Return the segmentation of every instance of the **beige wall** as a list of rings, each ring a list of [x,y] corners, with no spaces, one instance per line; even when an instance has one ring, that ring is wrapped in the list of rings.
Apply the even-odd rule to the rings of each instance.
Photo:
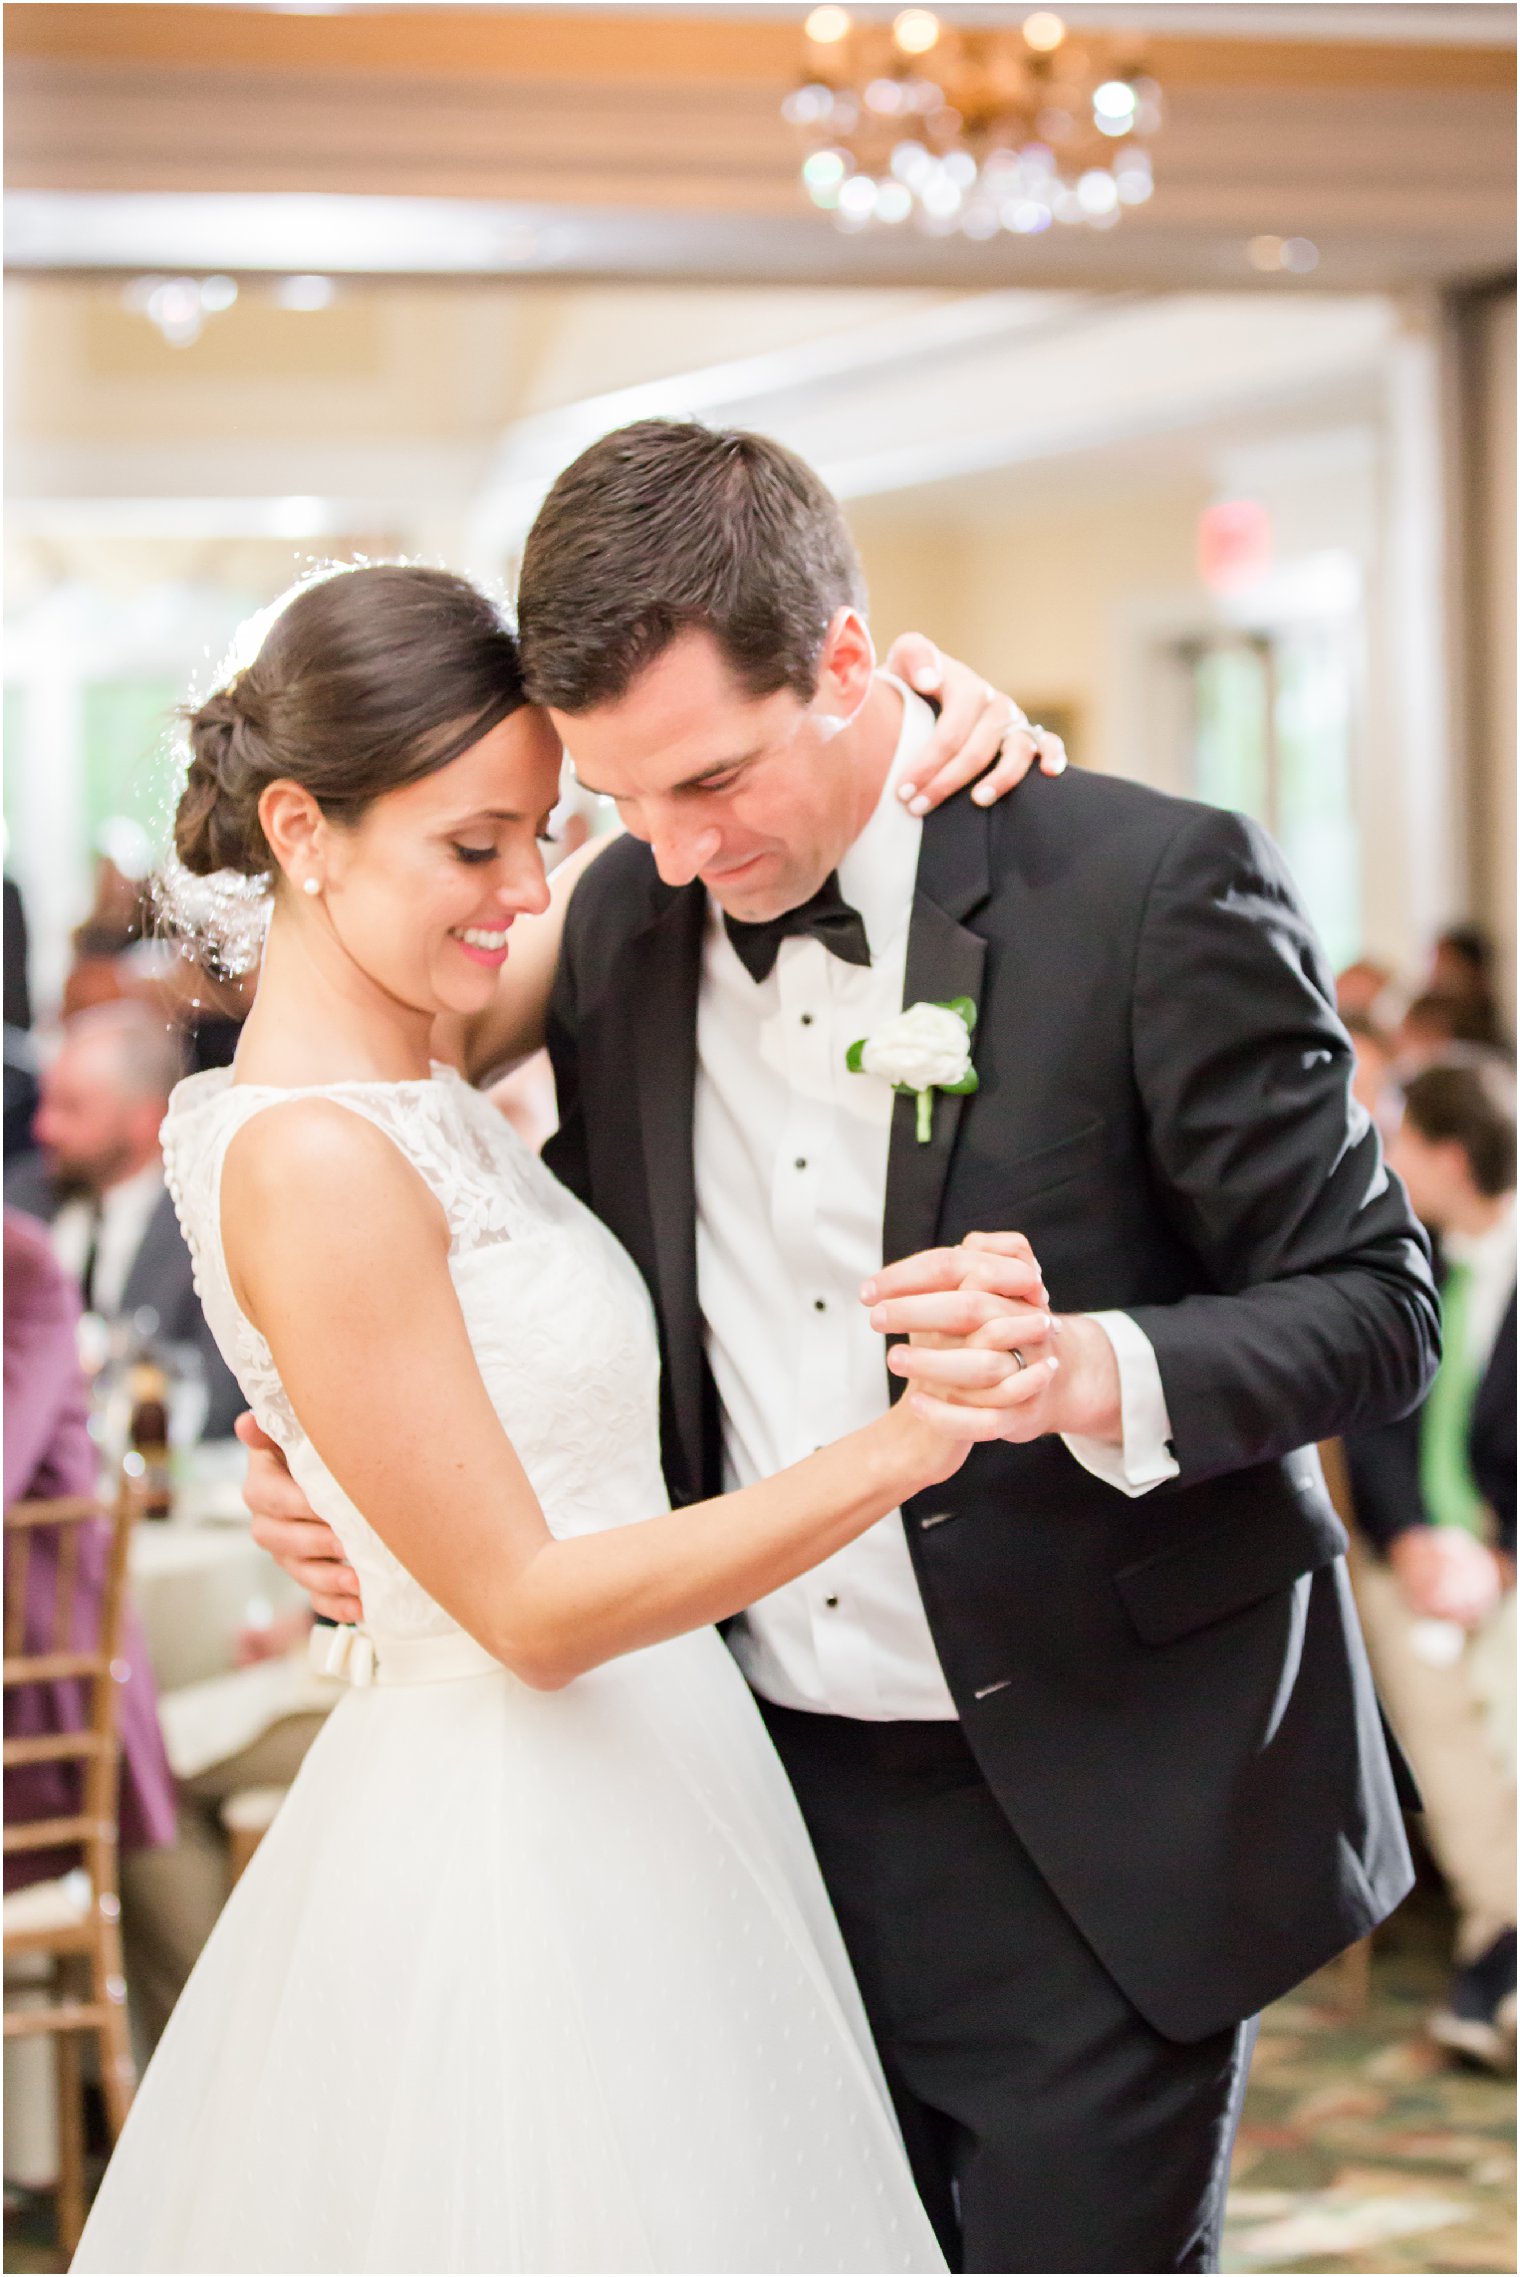
[[[1033,716],[1060,706],[1075,717],[1074,753],[1086,764],[1128,774],[1143,773],[1145,761],[1126,722],[1129,701],[1122,646],[1137,612],[1156,606],[1204,604],[1195,566],[1196,518],[1211,494],[1200,476],[1115,493],[1009,501],[1005,513],[953,521],[925,519],[909,501],[864,503],[851,512],[871,591],[873,623],[881,642],[908,627],[924,630],[1016,695]]]
[[[1500,947],[1501,988],[1512,1026],[1515,1014],[1516,912],[1516,298],[1512,291],[1487,298],[1474,313],[1470,375],[1470,534],[1469,689],[1475,856],[1473,909]]]

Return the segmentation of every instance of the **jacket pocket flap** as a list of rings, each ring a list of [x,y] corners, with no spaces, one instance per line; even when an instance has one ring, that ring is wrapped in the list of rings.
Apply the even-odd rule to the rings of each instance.
[[[1319,1491],[1304,1487],[1287,1500],[1243,1508],[1234,1518],[1117,1571],[1112,1578],[1135,1630],[1144,1642],[1159,1645],[1175,1641],[1289,1588],[1298,1579],[1331,1563],[1347,1548],[1347,1534]]]
[[[1107,1128],[1102,1117],[1094,1117],[1073,1130],[1001,1165],[1000,1176],[1007,1189],[1023,1199],[1046,1191],[1086,1171],[1089,1166],[1101,1158],[1107,1139]]]

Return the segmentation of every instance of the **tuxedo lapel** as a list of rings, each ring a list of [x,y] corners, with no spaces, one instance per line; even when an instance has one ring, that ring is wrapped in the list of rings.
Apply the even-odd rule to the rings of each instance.
[[[638,1038],[636,1078],[656,1281],[671,1405],[689,1478],[701,1479],[703,1466],[702,1382],[703,1350],[697,1287],[693,1134],[697,1013],[707,898],[700,885],[678,890],[648,930],[630,948],[625,965],[628,1030]]]
[[[926,818],[907,947],[903,1003],[946,1002],[963,995],[979,1004],[986,942],[960,922],[986,901],[989,889],[991,816],[962,793]],[[888,1263],[935,1244],[946,1181],[966,1100],[963,1095],[935,1093],[931,1140],[920,1144],[916,1134],[916,1101],[904,1092],[894,1100],[883,1223],[883,1259]]]

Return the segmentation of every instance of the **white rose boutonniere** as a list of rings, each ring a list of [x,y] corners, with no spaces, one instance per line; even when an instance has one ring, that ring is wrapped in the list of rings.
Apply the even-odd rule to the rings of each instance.
[[[945,1003],[919,1002],[906,1008],[884,1027],[851,1045],[846,1056],[848,1069],[873,1075],[917,1097],[917,1142],[930,1142],[934,1091],[968,1095],[979,1087],[979,1079],[971,1061],[971,1039],[978,1011],[972,999],[963,996]]]

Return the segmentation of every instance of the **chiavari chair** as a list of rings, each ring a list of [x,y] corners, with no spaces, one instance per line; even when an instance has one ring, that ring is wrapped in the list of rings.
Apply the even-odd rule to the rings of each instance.
[[[54,2046],[59,2148],[57,2219],[61,2248],[72,2255],[85,2217],[82,2041],[94,2037],[108,2128],[114,2141],[125,2119],[135,2083],[125,2010],[118,1879],[119,1701],[128,1544],[141,1490],[124,1474],[113,1503],[87,1499],[20,1502],[4,1512],[4,1690],[7,1699],[30,1688],[69,1682],[83,1693],[87,1712],[79,1730],[3,1739],[5,1773],[45,1763],[78,1767],[78,1809],[59,1816],[4,1826],[4,1855],[60,1851],[78,1861],[58,1878],[22,1888],[4,1901],[5,2040],[49,2035]],[[84,1585],[82,1549],[91,1529],[104,1531],[104,1585],[97,1591]],[[38,1595],[50,1610],[46,1636],[27,1626],[29,1586],[49,1553],[54,1567],[46,1592],[31,1590],[34,1621]],[[22,1963],[29,1981],[12,1989],[10,1963]]]

